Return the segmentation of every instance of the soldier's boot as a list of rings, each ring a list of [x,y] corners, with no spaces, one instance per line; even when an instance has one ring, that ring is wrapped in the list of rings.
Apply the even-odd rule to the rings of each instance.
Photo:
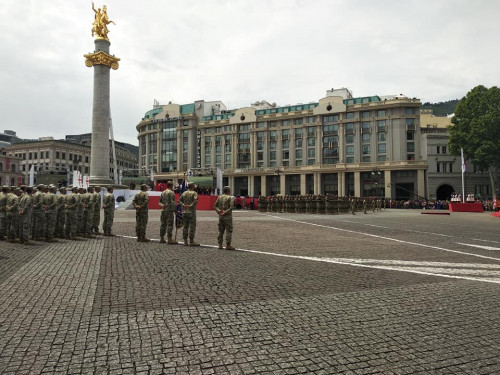
[[[165,238],[164,240],[164,236],[161,236],[160,239],[160,243],[166,243]]]
[[[172,240],[174,239],[170,236],[169,238],[168,236],[168,242],[166,243],[171,244],[178,244],[178,241]]]
[[[200,244],[195,242],[194,243],[194,239],[190,239],[189,246],[200,246]]]
[[[219,249],[224,249],[223,244],[221,243],[219,243],[218,246]]]
[[[235,250],[235,247],[234,247],[229,244],[227,244],[225,248],[227,250]]]
[[[187,238],[185,238],[184,241],[184,246],[189,246],[189,244]]]
[[[138,236],[137,238],[137,242],[142,242],[142,237]]]

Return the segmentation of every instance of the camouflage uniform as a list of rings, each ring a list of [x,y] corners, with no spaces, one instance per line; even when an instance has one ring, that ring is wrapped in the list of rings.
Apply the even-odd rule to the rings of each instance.
[[[79,237],[83,236],[83,194],[79,192],[78,191],[75,195],[76,202],[77,202],[75,206],[76,224],[76,233]]]
[[[175,193],[170,189],[166,189],[168,190],[163,191],[160,198],[160,204],[162,208],[161,217],[160,237],[163,241],[166,232],[169,240],[169,242],[173,242],[172,237],[176,208],[175,199]]]
[[[21,243],[28,243],[30,239],[31,234],[32,216],[32,202],[31,195],[27,193],[23,193],[19,199],[18,209],[19,211],[19,236]]]
[[[355,215],[356,205],[356,200],[355,198],[351,198],[350,202],[350,206],[351,214],[354,215]]]
[[[226,243],[227,247],[231,246],[233,227],[232,212],[234,208],[234,201],[233,197],[227,194],[222,194],[224,195],[219,196],[216,202],[214,207],[215,211],[219,214],[218,235],[218,240],[219,248],[222,248],[222,245],[224,236],[224,232],[226,232]],[[224,213],[221,217],[220,213],[224,210]]]
[[[103,226],[103,231],[105,236],[108,236],[112,234],[112,229],[114,217],[115,204],[115,200],[114,196],[112,192],[109,192],[104,195],[103,200],[104,217]]]
[[[139,242],[143,241],[147,241],[146,236],[146,231],[148,220],[148,208],[149,196],[146,191],[141,191],[134,196],[133,203],[136,210],[136,235]]]
[[[54,236],[57,238],[64,238],[64,233],[65,213],[65,209],[64,204],[65,206],[66,193],[65,189],[61,189],[60,194],[56,195],[57,208],[56,209],[56,226]]]
[[[46,241],[54,241],[54,235],[56,222],[56,218],[57,198],[55,194],[51,191],[52,192],[47,192],[43,198],[43,203],[42,203],[44,211],[45,217],[45,221],[44,232]]]
[[[83,237],[87,237],[91,234],[92,216],[93,211],[92,198],[92,194],[87,192],[80,195],[82,208],[82,233]]]
[[[43,186],[39,185],[36,192],[32,196],[32,204],[33,208],[32,215],[32,237],[36,240],[41,240],[44,236],[43,232],[44,224],[44,214],[42,206],[43,191],[42,193]]]
[[[18,219],[19,215],[18,210],[18,200],[19,200],[17,195],[13,193],[9,193],[7,198],[6,209],[6,218],[7,238],[9,242],[14,242],[16,238],[18,230]]]
[[[100,188],[99,187],[95,187],[96,191],[93,194],[93,210],[92,225],[91,229],[95,234],[99,234],[100,215],[101,205],[101,196],[99,192]],[[114,201],[113,203],[113,211],[114,209]]]
[[[198,194],[193,190],[188,190],[183,193],[179,199],[179,203],[185,206],[190,206],[188,207],[184,207],[183,220],[183,238],[186,246],[188,244],[187,241],[189,235],[190,242],[193,243],[196,230],[196,206],[198,202]]]
[[[72,193],[66,196],[65,203],[65,232],[66,238],[71,239],[75,239],[77,232],[77,223],[76,221],[77,217],[76,212],[77,214],[77,205],[79,204],[77,194],[74,190]]]
[[[8,193],[7,191],[0,193],[0,240],[3,240],[6,236],[7,232],[6,227],[6,205],[7,201]]]

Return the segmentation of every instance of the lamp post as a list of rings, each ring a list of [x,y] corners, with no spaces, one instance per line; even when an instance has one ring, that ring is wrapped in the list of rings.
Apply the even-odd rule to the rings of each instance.
[[[382,173],[378,168],[374,168],[371,172],[372,177],[375,178],[375,194],[378,198],[381,195],[379,189],[380,191],[380,185],[379,183]]]

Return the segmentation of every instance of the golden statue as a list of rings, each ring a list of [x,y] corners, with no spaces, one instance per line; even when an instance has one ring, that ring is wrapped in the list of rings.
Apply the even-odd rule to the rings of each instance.
[[[104,5],[102,10],[99,8],[96,10],[92,1],[92,9],[95,13],[95,18],[93,23],[92,32],[92,36],[97,35],[97,39],[103,39],[108,40],[107,33],[108,35],[109,30],[107,26],[108,24],[112,23],[116,25],[113,21],[109,20],[107,13],[106,5]]]

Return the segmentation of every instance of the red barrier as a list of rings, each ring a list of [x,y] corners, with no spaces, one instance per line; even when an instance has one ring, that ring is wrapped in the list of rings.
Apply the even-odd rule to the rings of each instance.
[[[199,195],[198,198],[197,210],[213,210],[216,201],[219,196],[211,195]],[[148,209],[160,209],[159,205],[160,193],[158,192],[149,192],[149,200]],[[251,204],[251,198],[246,198],[245,208],[250,210]],[[236,198],[236,205],[242,205],[243,198]],[[254,201],[254,209],[258,209],[258,199],[253,197]],[[176,203],[178,200],[180,195],[176,193]]]
[[[483,212],[484,210],[483,206],[481,203],[477,202],[475,203],[450,203],[449,206],[449,211],[452,212]]]

